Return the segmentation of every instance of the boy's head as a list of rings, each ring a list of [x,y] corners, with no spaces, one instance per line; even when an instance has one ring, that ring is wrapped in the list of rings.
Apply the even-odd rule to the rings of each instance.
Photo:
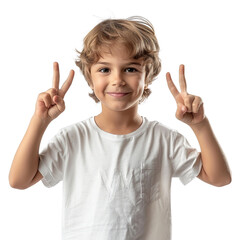
[[[84,46],[82,52],[78,52],[80,58],[76,60],[76,64],[81,70],[89,86],[92,86],[91,73],[91,66],[97,62],[101,56],[102,50],[108,48],[111,52],[111,47],[115,44],[123,44],[129,51],[130,55],[129,57],[136,59],[142,58],[144,61],[145,73],[146,71],[145,80],[146,86],[150,85],[155,78],[159,73],[161,69],[161,63],[158,56],[159,52],[159,46],[154,31],[153,27],[150,22],[143,18],[139,17],[134,17],[126,19],[111,19],[103,21],[97,25],[88,33],[84,39]],[[147,86],[142,95],[141,102],[150,95],[151,91]],[[100,102],[94,93],[88,95],[90,95],[96,102]]]

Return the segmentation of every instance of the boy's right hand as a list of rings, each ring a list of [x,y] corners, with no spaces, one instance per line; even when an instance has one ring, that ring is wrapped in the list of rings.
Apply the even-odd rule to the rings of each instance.
[[[65,106],[64,97],[66,93],[70,87],[72,83],[74,75],[74,71],[72,70],[71,70],[67,79],[63,84],[61,88],[59,90],[59,78],[60,80],[59,71],[59,67],[57,62],[53,62],[53,83],[52,88],[45,92],[39,94],[37,101],[34,115],[41,119],[43,121],[49,123],[54,119],[60,115],[65,109]]]

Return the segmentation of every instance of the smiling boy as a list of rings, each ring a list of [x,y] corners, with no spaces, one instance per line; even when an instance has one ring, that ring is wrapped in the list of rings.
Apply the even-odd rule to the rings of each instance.
[[[124,45],[116,44],[111,49],[111,53],[106,51],[108,50],[104,48],[102,56],[91,68],[91,78],[92,82],[91,87],[94,91],[95,94],[101,103],[102,107],[102,111],[99,115],[95,117],[95,121],[100,128],[105,131],[114,134],[127,134],[138,129],[142,122],[142,119],[137,112],[138,106],[144,90],[145,84],[145,72],[143,59],[137,59],[129,58],[129,50]]]
[[[158,55],[159,48],[152,25],[144,18],[106,20],[97,25],[84,39],[84,47],[76,61],[93,92],[90,96],[97,102],[101,102],[102,112],[96,116],[64,128],[52,139],[43,151],[39,155],[39,146],[43,135],[49,123],[65,110],[64,97],[72,82],[74,74],[72,70],[63,85],[59,90],[59,71],[58,64],[54,63],[53,87],[38,96],[35,112],[32,118],[28,129],[15,155],[10,172],[9,179],[12,187],[24,189],[34,184],[40,180],[48,187],[56,185],[59,181],[63,181],[63,239],[140,240],[171,240],[171,204],[170,193],[172,177],[179,177],[183,184],[187,184],[197,176],[203,181],[216,186],[223,186],[231,182],[231,176],[226,159],[213,133],[208,120],[204,113],[203,104],[201,98],[188,93],[184,72],[184,66],[180,64],[179,73],[180,93],[172,81],[170,73],[166,73],[167,83],[170,91],[177,103],[176,117],[190,126],[199,141],[201,153],[192,148],[181,134],[155,121],[150,121],[138,114],[138,105],[151,94],[149,86],[160,71],[161,65]]]

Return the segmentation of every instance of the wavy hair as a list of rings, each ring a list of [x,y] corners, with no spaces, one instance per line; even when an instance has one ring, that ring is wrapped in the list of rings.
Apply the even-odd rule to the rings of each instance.
[[[132,17],[125,19],[108,19],[101,22],[97,25],[88,33],[84,39],[84,44],[82,52],[76,50],[79,55],[75,62],[82,72],[89,86],[91,85],[91,66],[98,61],[101,56],[102,47],[106,47],[110,49],[113,44],[116,43],[124,44],[130,52],[130,57],[136,59],[143,58],[146,73],[145,78],[145,83],[147,87],[145,88],[139,103],[143,102],[151,93],[151,91],[148,87],[153,81],[159,73],[161,69],[161,62],[159,58],[159,45],[152,24],[146,19],[142,17]],[[97,103],[99,101],[94,92],[89,94]]]

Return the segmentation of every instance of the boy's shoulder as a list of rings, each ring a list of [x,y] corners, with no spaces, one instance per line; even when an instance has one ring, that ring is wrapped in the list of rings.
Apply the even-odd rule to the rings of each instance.
[[[162,123],[157,120],[149,120],[146,118],[145,118],[148,123],[148,128],[153,128],[155,130],[161,131],[163,133],[168,133],[168,134],[173,132],[177,132],[176,130],[172,128],[167,125]]]
[[[91,127],[91,123],[93,119],[93,117],[89,117],[89,118],[67,125],[59,130],[59,133],[62,134],[66,134],[70,132],[73,132],[78,131],[76,132],[87,130],[85,129],[90,129]]]
[[[88,118],[84,120],[81,120],[77,122],[67,125],[66,126],[59,129],[53,138],[63,139],[67,139],[69,138],[73,139],[74,137],[83,136],[87,133],[88,133],[91,128],[91,119],[92,117]]]

